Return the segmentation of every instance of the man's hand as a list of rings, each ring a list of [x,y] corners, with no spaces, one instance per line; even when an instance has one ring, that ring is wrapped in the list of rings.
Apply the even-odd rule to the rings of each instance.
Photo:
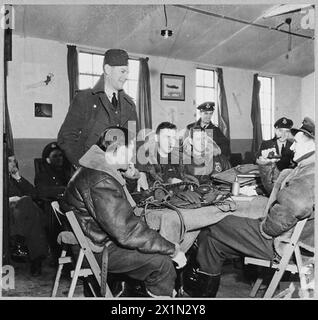
[[[276,149],[274,148],[268,148],[270,149],[265,149],[261,151],[261,157],[267,159],[269,154],[272,153],[276,154]]]
[[[256,160],[256,162],[257,164],[262,165],[267,165],[273,163],[275,163],[279,161],[279,159],[273,158],[275,159],[271,159],[265,158],[261,156]]]
[[[18,199],[19,201],[21,197],[17,196],[11,196],[13,197],[9,197],[9,203],[13,203],[18,201]]]
[[[14,172],[11,172],[11,177],[17,181],[19,181],[21,178],[21,176],[18,170]]]
[[[180,250],[180,246],[179,244],[175,244],[175,252],[172,258],[172,259],[177,265],[177,269],[183,268],[186,265],[187,261],[187,260],[184,253]]]
[[[183,181],[177,178],[169,178],[168,180],[169,184],[174,184],[182,182]]]
[[[186,174],[184,177],[184,181],[187,182],[193,183],[197,185],[198,186],[200,185],[199,181],[195,176],[189,175]]]
[[[122,174],[127,178],[134,179],[138,179],[140,178],[140,174],[138,170],[138,169],[135,168],[134,164],[129,164],[128,169]]]
[[[147,190],[149,189],[148,181],[147,183],[147,177],[145,173],[144,172],[140,172],[140,176],[137,182],[137,191],[139,192],[142,190],[140,189]]]

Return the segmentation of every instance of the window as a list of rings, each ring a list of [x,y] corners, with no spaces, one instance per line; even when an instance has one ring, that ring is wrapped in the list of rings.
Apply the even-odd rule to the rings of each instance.
[[[103,63],[104,55],[95,53],[79,52],[79,88],[80,90],[88,88],[92,88],[96,83],[100,77],[103,72]],[[124,86],[124,89],[127,94],[132,97],[136,104],[138,86],[139,64],[139,60],[133,59],[129,59],[129,73],[128,78]]]
[[[196,106],[198,106],[202,103],[208,101],[216,102],[215,103],[215,111],[213,114],[212,118],[212,122],[217,125],[218,123],[217,103],[216,86],[216,72],[213,70],[204,69],[200,68],[196,68]],[[199,117],[200,112],[198,110],[197,112],[197,120]]]
[[[261,85],[260,87],[259,100],[260,98],[261,121],[263,139],[268,140],[272,138],[274,134],[273,129],[274,108],[273,107],[274,103],[273,102],[273,78],[269,77],[258,76],[258,80],[259,80]]]
[[[125,82],[124,89],[127,94],[131,97],[132,97],[135,103],[136,103],[138,87],[139,66],[139,60],[133,59],[129,59],[128,64],[129,62],[129,72],[127,81]]]

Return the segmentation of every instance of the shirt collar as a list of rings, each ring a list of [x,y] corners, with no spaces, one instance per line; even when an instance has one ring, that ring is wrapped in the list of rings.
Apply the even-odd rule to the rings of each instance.
[[[113,96],[113,94],[114,92],[118,101],[118,91],[109,90],[108,88],[105,88],[105,92],[109,100],[111,101]]]
[[[111,101],[113,94],[114,91],[112,90],[108,90],[108,88],[105,88],[105,84],[104,75],[103,73],[100,78],[93,88],[92,90],[94,94],[102,93],[106,93],[106,94],[110,101]],[[118,91],[115,91],[116,97],[118,100]]]

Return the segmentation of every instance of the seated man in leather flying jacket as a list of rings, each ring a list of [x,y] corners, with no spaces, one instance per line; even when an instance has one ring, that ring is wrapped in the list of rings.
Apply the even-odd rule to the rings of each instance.
[[[315,178],[315,125],[313,121],[306,117],[301,128],[297,129],[291,129],[294,141],[290,148],[294,153],[294,160],[298,165],[293,169],[286,169],[281,172],[274,186],[269,199],[260,210],[264,212],[264,218],[254,219],[232,215],[227,216],[217,223],[210,226],[201,231],[198,240],[198,251],[197,256],[198,268],[189,272],[185,279],[184,289],[190,295],[196,297],[215,297],[219,286],[223,262],[228,258],[247,256],[269,260],[280,260],[283,254],[284,240],[288,239],[297,222],[306,218],[308,219],[299,239],[303,248],[314,254],[314,222],[315,192],[314,188]]]
[[[154,230],[150,229],[142,219],[135,214],[136,206],[126,187],[126,183],[121,172],[127,170],[133,155],[134,143],[129,141],[128,130],[122,127],[109,127],[102,134],[98,142],[91,147],[79,161],[80,166],[75,173],[67,186],[61,205],[64,211],[73,210],[85,234],[96,247],[108,246],[108,272],[125,274],[134,279],[144,281],[148,296],[173,296],[176,274],[173,261],[177,263],[179,267],[183,267],[186,262],[185,255],[181,252],[178,244],[171,243]]]

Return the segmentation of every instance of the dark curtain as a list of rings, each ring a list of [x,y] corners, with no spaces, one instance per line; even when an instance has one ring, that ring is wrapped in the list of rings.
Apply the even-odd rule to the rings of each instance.
[[[223,78],[223,72],[222,68],[217,68],[218,88],[218,104],[219,108],[218,109],[219,123],[219,127],[224,135],[230,140],[230,130],[229,117],[227,100],[226,95]]]
[[[149,71],[148,62],[149,58],[140,58],[139,61],[140,61],[138,86],[137,103],[137,111],[139,123],[139,129],[152,129],[152,122],[151,99],[151,94],[150,75]]]
[[[72,101],[75,95],[79,88],[79,81],[78,60],[78,55],[77,51],[76,46],[72,45],[67,45],[68,50],[67,57],[67,65],[69,84],[69,92],[70,102]]]
[[[3,94],[4,98],[3,103],[3,113],[4,117],[3,128],[3,222],[3,228],[2,239],[3,243],[2,250],[2,258],[3,264],[10,264],[9,234],[10,236],[9,209],[8,188],[9,184],[8,179],[8,156],[14,153],[14,149],[12,132],[9,113],[8,109],[7,98],[7,85],[8,65],[8,61],[12,61],[12,29],[8,28],[4,30],[4,69]]]
[[[253,128],[253,136],[252,147],[251,151],[253,155],[255,155],[259,149],[260,146],[262,141],[262,134],[261,119],[260,102],[259,98],[260,88],[260,82],[258,79],[258,74],[254,74],[253,84],[252,101],[251,113],[251,117]]]

